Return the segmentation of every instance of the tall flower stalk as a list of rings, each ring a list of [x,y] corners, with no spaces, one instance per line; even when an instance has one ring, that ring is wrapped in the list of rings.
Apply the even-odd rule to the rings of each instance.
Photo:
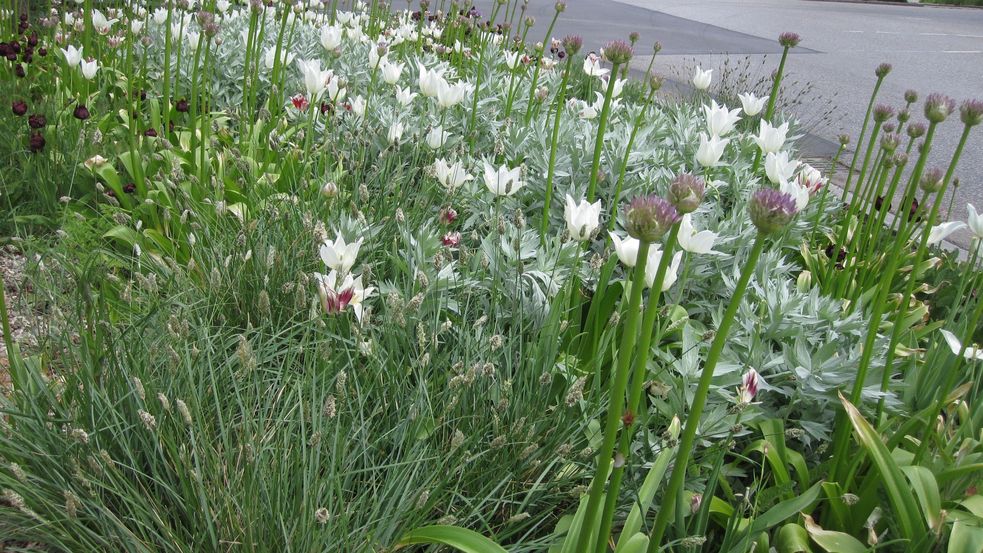
[[[588,201],[594,201],[599,174],[600,159],[603,148],[604,139],[607,121],[609,117],[612,100],[617,81],[616,77],[619,69],[623,65],[629,63],[633,54],[631,47],[623,41],[615,41],[608,44],[605,48],[605,54],[613,65],[604,98],[602,109],[600,114],[590,175],[590,179],[587,194]]]
[[[720,323],[708,353],[679,444],[678,452],[663,501],[663,506],[659,511],[650,536],[648,551],[654,553],[659,550],[669,522],[679,499],[695,440],[696,434],[707,400],[715,369],[737,312],[757,263],[764,248],[767,236],[783,229],[796,213],[795,202],[790,196],[773,189],[764,188],[758,190],[752,197],[749,209],[752,220],[758,229],[758,233]]]
[[[766,111],[763,117],[764,121],[773,121],[773,117],[776,105],[777,98],[783,76],[789,50],[797,46],[801,40],[798,34],[790,32],[785,32],[780,35],[778,41],[783,48],[782,56],[780,60],[779,66],[774,75],[772,87],[768,100]],[[762,151],[758,150],[755,155],[752,167],[752,175],[757,174],[761,161]]]
[[[563,38],[563,46],[566,53],[567,60],[565,64],[559,90],[557,91],[555,113],[553,119],[553,128],[551,136],[551,143],[544,202],[543,213],[540,228],[541,239],[544,240],[548,231],[550,216],[549,218],[553,189],[553,184],[555,173],[556,158],[559,138],[560,124],[565,103],[567,85],[572,66],[572,61],[582,46],[582,38],[573,34]]]

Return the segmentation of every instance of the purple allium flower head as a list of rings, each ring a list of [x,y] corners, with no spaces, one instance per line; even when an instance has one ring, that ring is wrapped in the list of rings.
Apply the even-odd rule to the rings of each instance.
[[[888,63],[880,63],[875,70],[875,76],[882,80],[885,77],[890,73],[892,69],[892,65]]]
[[[900,136],[898,134],[890,133],[885,133],[881,138],[881,147],[888,152],[892,152],[896,150],[901,140]]]
[[[889,134],[894,132],[896,130],[896,126],[893,122],[888,122],[883,125],[882,129],[884,132]]]
[[[979,100],[965,100],[960,107],[960,114],[962,122],[967,126],[975,126],[983,122],[983,101]]]
[[[628,234],[639,240],[650,243],[659,240],[680,218],[679,214],[674,206],[669,201],[654,195],[635,197],[629,204],[626,211]]]
[[[801,36],[796,33],[792,32],[784,32],[779,36],[778,41],[780,45],[786,48],[793,48],[797,46],[801,40]]]
[[[631,60],[633,53],[633,49],[629,44],[621,40],[616,40],[608,43],[604,48],[604,54],[606,58],[615,64],[621,65],[627,63]]]
[[[955,109],[955,104],[954,100],[940,93],[933,93],[926,98],[925,105],[925,116],[930,122],[939,123],[943,122]]]
[[[705,194],[705,182],[701,177],[686,173],[680,173],[672,182],[669,187],[668,194],[668,199],[673,205],[679,213],[685,214],[695,211],[699,206],[702,201]]]
[[[629,34],[629,40],[632,45],[633,45],[639,40],[640,36],[640,34],[636,31],[634,31]]]
[[[918,98],[918,92],[912,89],[908,89],[904,94],[904,99],[908,104],[912,104],[916,102]]]
[[[583,40],[581,36],[577,35],[568,35],[562,39],[563,48],[568,56],[574,56],[579,52],[583,45]]]
[[[911,113],[908,109],[904,109],[899,111],[896,116],[899,123],[903,124],[907,122],[910,118]]]
[[[939,168],[933,168],[924,172],[921,178],[919,185],[921,189],[927,192],[932,193],[938,192],[942,188],[944,176],[942,170]]]
[[[924,135],[926,131],[926,125],[921,122],[916,122],[911,124],[907,128],[907,133],[910,138],[916,139]]]
[[[752,196],[749,208],[751,220],[762,234],[771,234],[786,227],[797,212],[795,200],[792,196],[772,188],[759,188]]]
[[[894,112],[893,108],[889,106],[881,104],[878,104],[873,111],[873,118],[875,122],[880,122],[882,123],[888,119],[893,116]]]

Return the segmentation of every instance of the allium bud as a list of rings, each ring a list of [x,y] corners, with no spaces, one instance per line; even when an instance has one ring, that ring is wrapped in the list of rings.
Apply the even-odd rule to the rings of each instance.
[[[770,234],[778,231],[787,226],[797,212],[796,203],[792,196],[772,188],[761,188],[752,195],[749,211],[751,219],[761,234]]]
[[[693,212],[698,208],[705,194],[705,183],[703,179],[688,173],[680,173],[672,182],[669,187],[668,194],[668,198],[679,213],[684,214]]]
[[[894,111],[892,107],[883,104],[879,104],[874,108],[873,113],[873,117],[874,121],[882,123],[886,121],[893,116]]]
[[[850,143],[850,136],[846,134],[840,134],[838,138],[839,143],[844,146]]]
[[[566,2],[560,1],[559,1],[555,3],[555,10],[557,13],[561,13],[565,11],[566,7]]]
[[[897,149],[901,139],[899,135],[891,133],[887,133],[881,137],[881,147],[885,150],[892,152]]]
[[[906,165],[908,161],[908,157],[907,153],[903,152],[899,152],[894,155],[894,165],[898,167]]]
[[[892,69],[892,65],[888,63],[880,63],[875,70],[875,74],[879,79],[883,79],[888,74],[889,74]]]
[[[663,84],[663,80],[660,76],[650,73],[648,77],[648,82],[650,87],[653,91],[657,91],[661,88]]]
[[[622,65],[627,63],[631,60],[633,53],[631,46],[627,43],[620,40],[616,40],[607,44],[604,49],[604,54],[613,64]]]
[[[942,94],[937,93],[933,93],[926,98],[925,105],[925,116],[930,122],[939,123],[943,122],[955,109],[955,102],[950,98]]]
[[[574,56],[579,52],[583,45],[583,39],[578,35],[568,35],[562,39],[563,48],[568,56]]]
[[[926,192],[931,193],[939,192],[943,185],[943,178],[944,178],[942,170],[938,168],[933,168],[924,172],[919,183],[920,188]]]
[[[658,241],[680,218],[676,208],[668,201],[655,195],[635,197],[629,204],[626,212],[627,228],[629,235],[641,241],[652,243]]]
[[[904,124],[910,119],[910,111],[906,109],[898,112],[896,117],[899,123]]]
[[[28,106],[23,100],[17,100],[12,103],[12,112],[17,116],[21,116],[25,115],[28,110]]]
[[[918,94],[915,90],[909,89],[904,94],[904,99],[908,104],[912,104],[916,102],[918,98]]]
[[[962,122],[967,126],[975,126],[983,122],[983,101],[979,100],[965,100],[960,107],[960,114]]]
[[[891,122],[888,122],[883,125],[882,129],[884,132],[889,134],[894,132],[897,128],[895,124]]]
[[[535,25],[535,18],[531,16],[525,18],[525,24],[527,27],[531,27]]]
[[[639,40],[640,36],[638,32],[632,31],[629,35],[629,41],[633,46]]]
[[[917,122],[910,124],[907,128],[907,133],[910,138],[916,139],[924,135],[926,131],[926,127],[924,123]]]
[[[661,42],[656,42],[653,47],[653,54],[657,54],[662,50],[662,46]]]
[[[793,48],[797,46],[801,40],[801,37],[797,33],[791,32],[784,32],[779,36],[778,41],[780,45],[786,48]]]

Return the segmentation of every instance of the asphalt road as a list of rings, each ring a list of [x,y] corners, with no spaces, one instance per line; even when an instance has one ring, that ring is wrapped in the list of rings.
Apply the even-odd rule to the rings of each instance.
[[[884,61],[894,66],[878,96],[878,102],[900,107],[906,90],[915,89],[923,100],[929,93],[941,92],[959,101],[983,97],[983,9],[800,0],[568,0],[566,12],[562,14],[552,34],[558,38],[571,33],[582,35],[587,49],[596,49],[612,39],[625,38],[632,30],[641,33],[632,67],[644,70],[656,40],[664,47],[656,58],[655,70],[669,78],[685,82],[696,64],[715,69],[715,80],[730,72],[729,80],[736,83],[741,73],[752,79],[766,78],[777,64],[781,49],[776,40],[780,32],[791,31],[801,34],[803,43],[790,54],[786,72],[791,93],[800,92],[798,104],[792,108],[814,138],[806,148],[822,154],[840,134],[850,134],[855,143],[874,81],[874,69]],[[971,135],[955,174],[961,180],[951,218],[965,221],[967,201],[983,209],[983,125]],[[956,114],[939,128],[928,166],[946,167],[963,128]],[[526,13],[537,19],[529,40],[540,40],[553,14],[554,0],[531,0]],[[486,16],[491,13],[494,0],[474,1]],[[952,236],[955,243],[967,247],[970,234],[962,232]]]

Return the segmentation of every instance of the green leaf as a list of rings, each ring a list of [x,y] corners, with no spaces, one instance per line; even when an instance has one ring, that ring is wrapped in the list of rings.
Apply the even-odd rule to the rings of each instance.
[[[915,496],[906,481],[904,475],[878,434],[863,417],[857,409],[840,393],[840,399],[852,424],[858,440],[867,452],[880,475],[882,482],[894,511],[894,515],[901,529],[902,537],[915,543],[924,536],[927,530],[919,514],[919,507]]]
[[[806,491],[797,497],[780,502],[761,515],[755,518],[748,529],[744,531],[741,535],[756,535],[782,522],[808,508],[818,497],[821,489],[822,481],[815,484]],[[743,540],[738,538],[737,545],[730,549],[730,553],[738,553],[743,551]]]
[[[956,520],[953,525],[949,540],[947,553],[975,553],[983,550],[983,521],[977,520],[975,524],[962,520]]]
[[[812,540],[824,550],[830,553],[865,553],[869,550],[864,544],[849,534],[835,531],[825,530],[815,523],[813,519],[808,515],[803,515],[806,529]]]
[[[660,452],[650,469],[638,493],[637,499],[634,503],[629,515],[626,520],[614,553],[625,553],[628,540],[625,536],[633,536],[641,529],[643,517],[651,505],[655,493],[662,481],[675,450],[671,448]]]
[[[794,523],[788,523],[781,528],[778,533],[775,542],[776,549],[780,553],[811,553],[808,534],[804,528],[798,524]]]
[[[620,550],[623,553],[643,553],[647,550],[649,542],[648,536],[642,533],[636,533],[625,543],[624,548]]]
[[[972,513],[978,517],[983,518],[983,495],[974,495],[961,501],[960,504]]]
[[[416,529],[404,535],[397,545],[396,549],[415,544],[440,544],[454,548],[465,553],[507,553],[505,549],[491,540],[471,530],[455,526],[441,525],[433,525]]]
[[[925,467],[915,465],[902,467],[902,471],[908,478],[919,500],[925,518],[929,528],[939,528],[941,524],[941,501],[937,482],[932,472]]]
[[[140,234],[134,229],[130,227],[121,225],[111,229],[104,234],[102,238],[112,238],[123,242],[132,249],[134,245],[142,242]]]

